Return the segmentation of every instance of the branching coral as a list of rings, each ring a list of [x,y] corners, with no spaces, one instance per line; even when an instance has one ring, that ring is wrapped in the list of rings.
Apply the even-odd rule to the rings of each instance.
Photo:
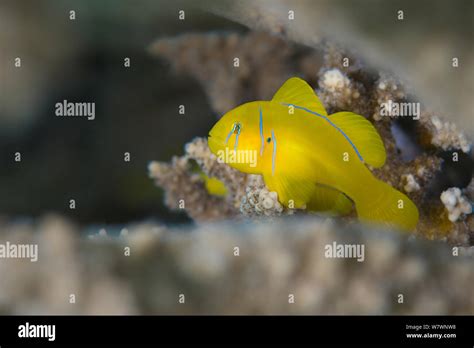
[[[229,206],[238,211],[242,198],[245,194],[245,188],[247,180],[247,175],[236,170],[227,165],[218,162],[217,158],[211,152],[207,144],[207,140],[201,138],[197,138],[185,146],[185,156],[190,159],[195,160],[205,174],[211,177],[217,178],[224,183],[229,191],[227,199]]]
[[[219,197],[212,196],[207,191],[201,177],[192,171],[192,167],[189,161],[189,157],[186,156],[182,157],[174,157],[170,164],[158,162],[151,162],[149,166],[149,176],[154,179],[156,184],[166,189],[165,202],[168,207],[173,210],[182,209],[186,211],[190,217],[198,221],[235,216],[237,212],[233,205]]]
[[[445,206],[449,213],[449,220],[453,222],[457,221],[463,214],[472,214],[472,206],[470,202],[463,196],[459,188],[450,188],[442,193],[440,198]]]
[[[247,35],[210,33],[206,35],[196,34],[183,35],[177,38],[166,38],[158,40],[150,46],[150,51],[154,54],[169,60],[177,72],[191,74],[201,83],[208,96],[213,108],[217,113],[222,114],[237,105],[256,96],[261,99],[271,98],[271,93],[279,87],[281,75],[291,76],[297,69],[297,65],[309,54],[305,49],[297,48],[280,38],[261,33],[255,33]],[[299,55],[300,59],[294,60],[295,55]]]
[[[375,83],[373,93],[373,102],[374,110],[372,116],[375,121],[380,121],[384,118],[381,115],[381,106],[390,101],[395,102],[399,102],[405,100],[407,96],[404,88],[401,84],[395,77],[385,73],[381,73],[378,79]]]
[[[362,83],[350,79],[347,75],[337,68],[333,68],[328,70],[323,69],[320,73],[319,86],[317,93],[329,113],[345,110],[349,110],[362,115],[367,115],[369,105],[365,88]]]
[[[168,207],[175,210],[180,208],[187,212],[190,217],[197,221],[202,221],[236,217],[241,213],[246,216],[252,217],[263,216],[274,216],[292,212],[284,208],[278,201],[276,193],[267,190],[260,175],[248,175],[240,172],[223,163],[219,163],[216,157],[210,151],[204,138],[196,138],[185,146],[185,155],[181,157],[173,157],[171,164],[160,162],[151,162],[149,166],[149,176],[154,179],[156,184],[165,190],[165,202]],[[191,161],[195,161],[206,175],[220,180],[227,188],[228,193],[225,198],[213,196],[206,190],[203,178],[194,171]]]
[[[425,126],[429,129],[431,136],[431,144],[444,150],[452,150],[461,149],[462,151],[467,153],[471,149],[471,145],[464,134],[458,130],[455,124],[448,122],[443,122],[440,118],[436,116],[432,116],[429,121],[425,121]]]
[[[246,189],[246,193],[242,200],[240,209],[243,215],[252,217],[259,216],[273,216],[285,213],[291,214],[293,211],[290,209],[286,209],[278,202],[278,196],[276,192],[270,192],[266,187],[262,177],[258,175],[249,175],[248,185]]]
[[[450,221],[438,194],[431,193],[433,180],[440,172],[443,159],[437,153],[447,149],[469,151],[470,144],[466,137],[451,124],[443,122],[425,107],[421,108],[419,122],[413,121],[411,125],[414,136],[413,141],[418,143],[420,150],[411,160],[402,159],[403,144],[397,143],[392,130],[396,117],[382,117],[381,107],[388,102],[405,102],[417,99],[407,94],[405,86],[390,73],[375,71],[339,47],[325,44],[315,49],[303,48],[284,39],[259,32],[250,32],[244,35],[228,34],[196,34],[158,40],[151,47],[151,52],[170,61],[176,71],[194,76],[201,82],[210,99],[212,107],[220,115],[246,101],[255,100],[268,100],[281,84],[290,76],[300,76],[312,84],[329,113],[346,110],[356,112],[370,119],[381,135],[387,152],[387,162],[382,168],[371,169],[378,178],[407,193],[420,209],[420,220],[416,233],[431,239],[446,239],[452,243],[464,245],[470,244],[471,225],[465,221]],[[231,192],[225,203],[234,215],[258,216],[277,215],[289,213],[277,204],[275,194],[268,192],[262,183],[250,184],[249,177],[216,162],[205,145],[204,139],[187,145],[186,161],[192,157],[207,175],[216,177],[225,183]],[[232,65],[235,57],[239,57],[239,66]],[[214,213],[212,217],[218,217],[220,213]],[[162,181],[162,186],[170,186]],[[219,210],[223,206],[212,208]]]
[[[420,185],[417,182],[415,178],[412,174],[406,174],[401,176],[404,183],[404,185],[403,187],[406,192],[411,192],[416,191],[420,189]]]

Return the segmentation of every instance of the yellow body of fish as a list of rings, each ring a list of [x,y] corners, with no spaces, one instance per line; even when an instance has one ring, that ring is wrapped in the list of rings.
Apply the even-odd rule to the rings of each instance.
[[[223,161],[233,167],[243,172],[263,175],[266,186],[272,191],[277,191],[279,202],[288,207],[343,214],[349,212],[354,202],[359,219],[407,230],[415,229],[418,219],[418,211],[416,206],[407,196],[374,177],[366,166],[380,167],[385,163],[386,155],[383,143],[377,131],[369,121],[362,116],[349,112],[341,112],[329,115],[311,87],[304,81],[298,78],[291,78],[279,89],[271,101],[257,101],[244,104],[226,113],[210,131],[208,141],[211,151]]]

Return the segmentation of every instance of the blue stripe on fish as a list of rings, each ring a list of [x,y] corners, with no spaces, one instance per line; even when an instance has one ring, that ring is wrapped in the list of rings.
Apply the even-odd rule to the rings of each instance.
[[[272,177],[274,174],[275,170],[275,166],[276,154],[277,146],[276,137],[275,137],[273,129],[272,128],[271,132],[273,144],[272,162]]]
[[[227,145],[227,144],[229,140],[229,139],[234,132],[234,129],[232,129],[229,133],[227,137],[226,138],[225,144]]]
[[[234,145],[234,151],[237,151],[238,144],[238,140],[240,132],[239,131],[236,135],[236,137]]]
[[[283,105],[292,106],[296,108],[300,109],[315,115],[324,119],[332,126],[340,132],[347,140],[353,148],[361,161],[364,162],[364,161],[361,155],[356,147],[350,139],[344,132],[342,129],[341,129],[336,125],[327,117],[303,107],[292,104],[289,104],[283,103]]]
[[[262,111],[261,107],[259,108],[260,116],[259,122],[260,132],[261,141],[260,156],[262,156],[263,155],[264,145],[263,126],[263,118]]]

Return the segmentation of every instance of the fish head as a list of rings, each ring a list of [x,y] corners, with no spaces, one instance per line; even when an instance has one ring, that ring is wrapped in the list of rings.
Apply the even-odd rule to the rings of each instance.
[[[258,167],[258,155],[261,141],[259,127],[259,107],[258,102],[251,102],[240,106],[226,113],[212,128],[209,133],[208,142],[211,151],[217,158],[219,162],[225,163],[238,170],[247,173],[259,174]]]

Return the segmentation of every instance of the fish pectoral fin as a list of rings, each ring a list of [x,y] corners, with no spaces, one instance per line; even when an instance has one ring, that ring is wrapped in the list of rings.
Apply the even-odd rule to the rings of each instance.
[[[345,215],[349,213],[352,209],[353,203],[345,194],[334,188],[328,186],[324,186],[316,184],[312,195],[307,205],[307,210],[316,211],[327,212],[332,213],[338,215]]]
[[[224,197],[228,194],[228,191],[224,183],[218,179],[214,177],[210,177],[203,173],[200,173],[200,176],[202,179],[207,192],[211,195],[215,196]]]
[[[314,183],[306,179],[293,176],[281,175],[273,175],[269,174],[264,176],[264,182],[268,189],[277,193],[279,202],[286,207],[298,209],[305,208],[313,194],[316,187]]]
[[[352,142],[359,152],[365,163],[370,165],[375,168],[381,167],[385,163],[386,157],[386,151],[382,140],[378,132],[370,121],[368,121],[365,117],[349,112],[339,112],[328,116],[329,120],[342,130]]]
[[[292,77],[285,82],[275,94],[272,100],[276,102],[295,105],[309,109],[318,113],[327,117],[327,113],[323,105],[317,96],[312,88],[308,83],[301,79],[296,77]]]
[[[326,212],[341,215],[347,214],[352,210],[353,204],[351,200],[343,193],[331,187],[317,184],[309,180],[303,178],[284,175],[264,175],[264,180],[268,190],[277,192],[279,202],[286,207],[298,209],[304,208],[311,211],[315,211]]]

